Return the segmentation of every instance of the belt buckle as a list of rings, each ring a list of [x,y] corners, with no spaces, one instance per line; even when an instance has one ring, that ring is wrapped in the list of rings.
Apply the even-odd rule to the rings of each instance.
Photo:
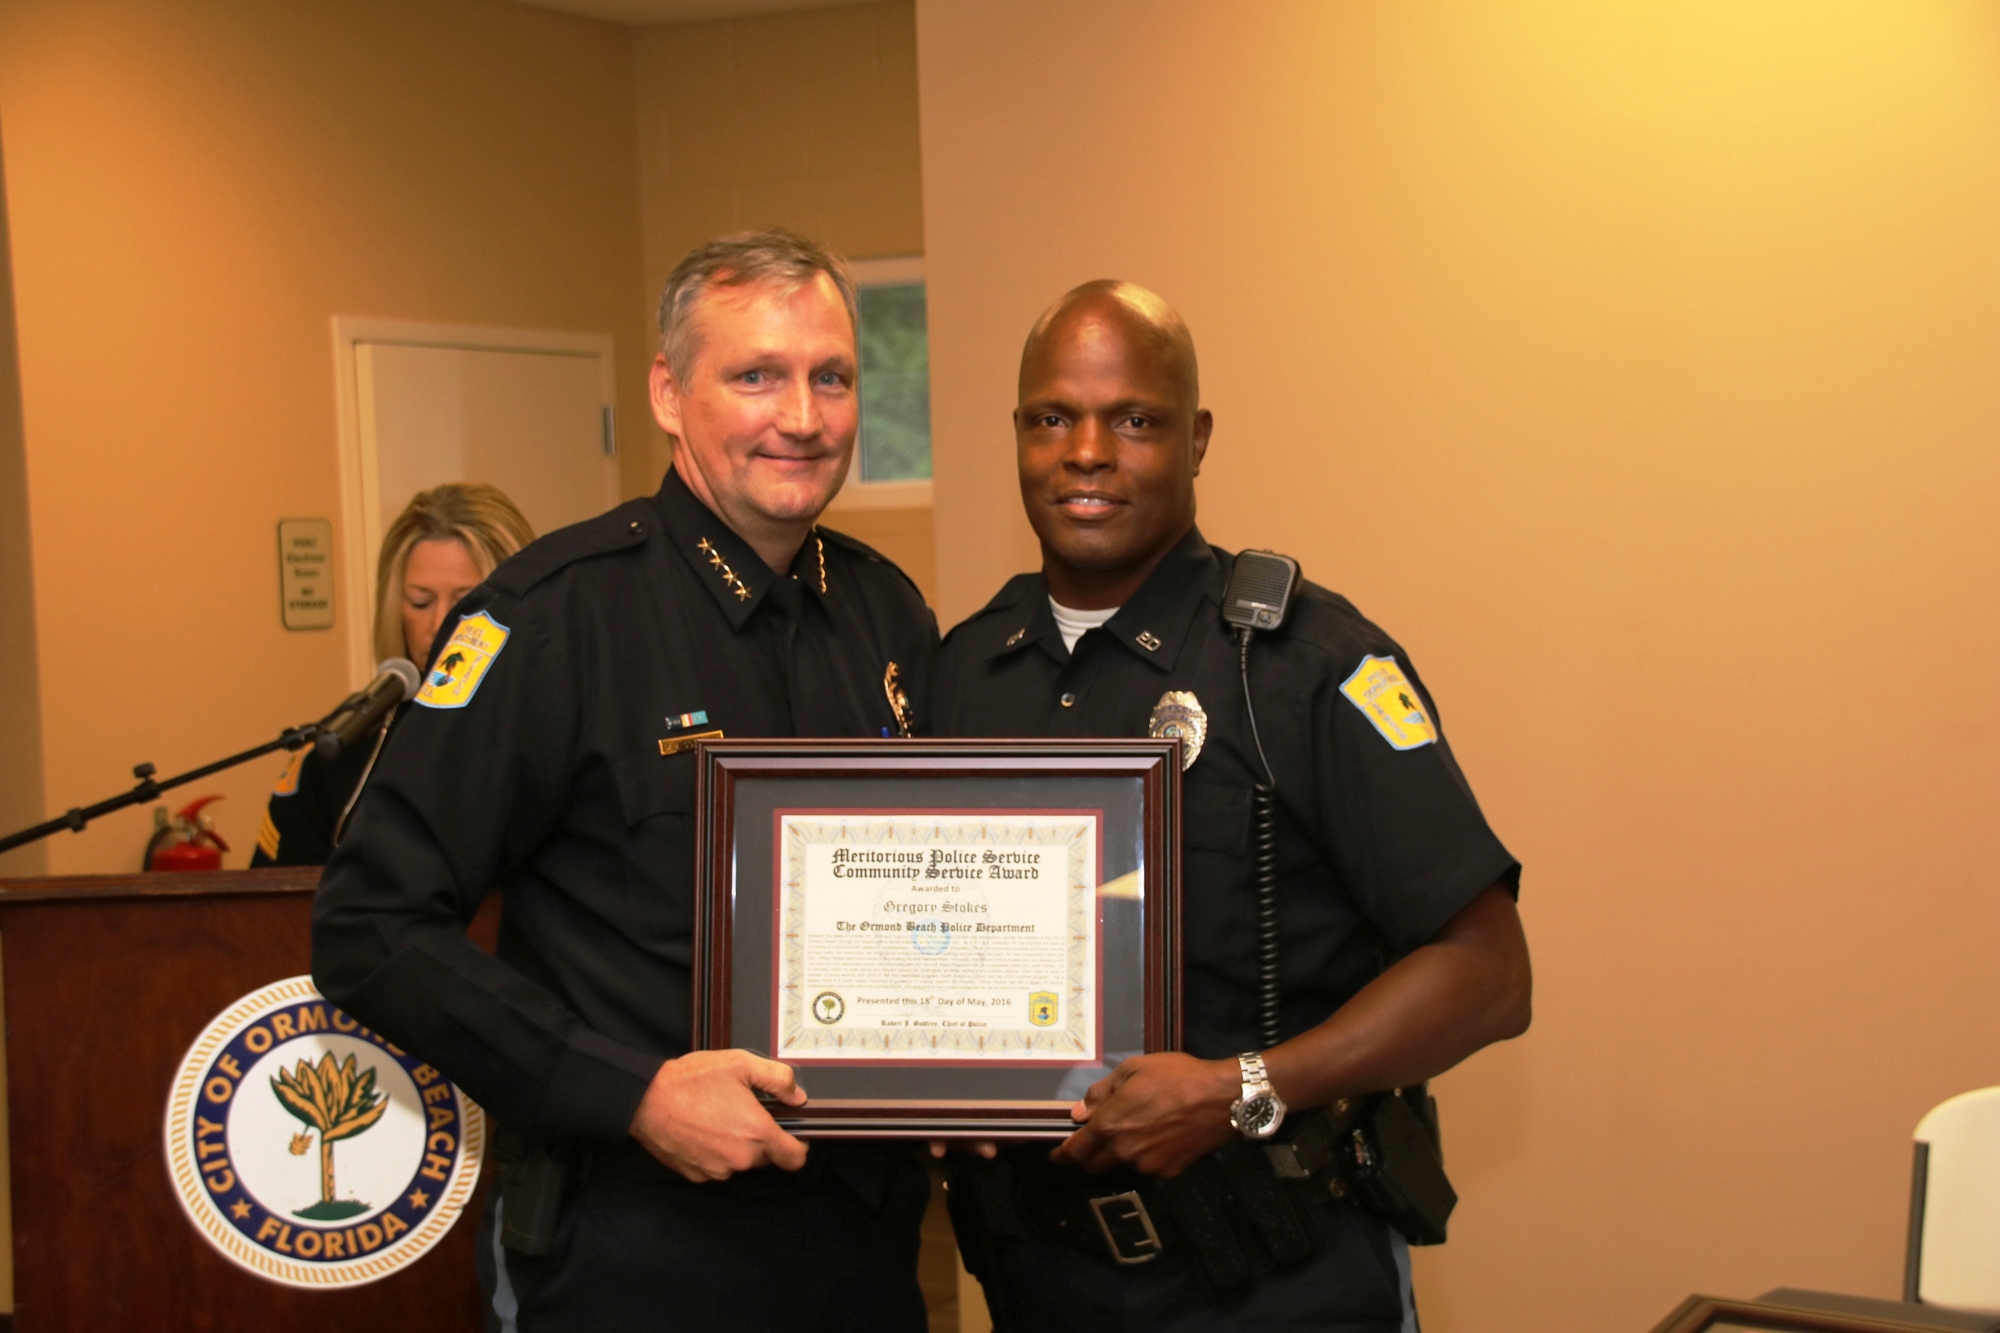
[[[1141,1197],[1135,1190],[1088,1199],[1112,1258],[1118,1264],[1128,1266],[1146,1264],[1158,1258],[1162,1249],[1160,1238]],[[1133,1251],[1150,1250],[1150,1253],[1127,1253]],[[1124,1211],[1113,1213],[1114,1206]]]
[[[1310,1180],[1312,1173],[1301,1160],[1296,1146],[1290,1143],[1263,1144],[1273,1175],[1280,1179],[1293,1180]]]

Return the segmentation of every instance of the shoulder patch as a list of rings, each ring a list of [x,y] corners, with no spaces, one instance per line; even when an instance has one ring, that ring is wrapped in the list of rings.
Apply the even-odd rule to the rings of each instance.
[[[294,795],[298,790],[303,766],[310,748],[302,748],[294,752],[273,791],[273,796],[284,797]]]
[[[1409,750],[1435,743],[1437,732],[1415,688],[1408,680],[1394,656],[1380,657],[1369,655],[1341,686],[1341,691],[1396,750]]]
[[[438,709],[462,708],[468,704],[511,633],[510,629],[494,620],[488,612],[481,611],[461,618],[416,697],[416,704]]]

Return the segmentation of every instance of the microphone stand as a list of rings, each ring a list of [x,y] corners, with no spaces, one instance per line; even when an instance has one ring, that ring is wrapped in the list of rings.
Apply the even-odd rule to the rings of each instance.
[[[0,839],[0,854],[66,829],[80,833],[90,821],[118,810],[152,801],[166,791],[280,749],[297,750],[314,741],[333,714],[329,714],[328,719],[287,729],[278,739],[164,780],[154,780],[155,765],[143,762],[132,769],[138,784],[129,791],[87,807],[72,808],[64,815]]]

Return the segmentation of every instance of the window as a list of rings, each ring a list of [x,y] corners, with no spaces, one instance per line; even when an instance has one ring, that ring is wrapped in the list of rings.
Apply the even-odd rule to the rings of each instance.
[[[931,477],[930,417],[926,296],[921,259],[861,261],[852,265],[859,288],[859,332],[861,417],[858,478],[862,484],[928,482]]]

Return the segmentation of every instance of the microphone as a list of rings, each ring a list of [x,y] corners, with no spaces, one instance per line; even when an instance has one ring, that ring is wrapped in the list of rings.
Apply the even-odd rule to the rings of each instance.
[[[405,658],[393,657],[380,663],[376,677],[363,689],[343,701],[322,726],[314,742],[316,752],[323,761],[331,762],[376,728],[392,709],[417,692],[421,677],[415,665]]]

